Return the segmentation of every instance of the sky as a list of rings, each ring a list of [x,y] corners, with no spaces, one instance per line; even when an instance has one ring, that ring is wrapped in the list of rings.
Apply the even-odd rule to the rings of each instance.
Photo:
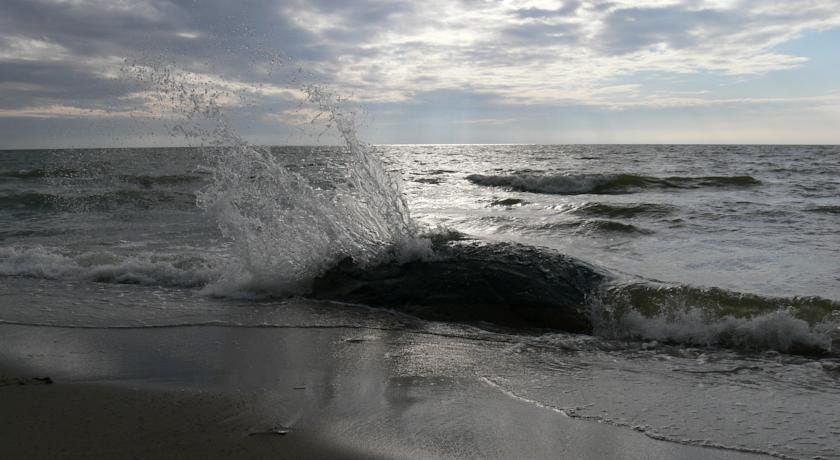
[[[243,138],[259,144],[312,143],[304,128],[318,113],[300,89],[315,83],[343,100],[343,110],[355,112],[362,140],[377,143],[840,143],[840,0],[739,1],[735,0],[640,0],[636,1],[450,0],[407,1],[395,0],[3,0],[0,4],[0,149],[177,145],[185,142],[171,129],[181,123],[193,95],[216,95],[214,102]]]

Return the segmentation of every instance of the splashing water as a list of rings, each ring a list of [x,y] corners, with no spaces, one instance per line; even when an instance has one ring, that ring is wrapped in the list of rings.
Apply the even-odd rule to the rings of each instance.
[[[215,218],[223,235],[231,241],[235,267],[226,268],[218,281],[204,288],[208,294],[224,295],[252,293],[301,294],[307,291],[312,280],[341,259],[348,258],[361,265],[379,262],[391,257],[410,257],[430,251],[430,244],[417,236],[417,228],[410,216],[397,178],[386,170],[380,158],[358,139],[354,115],[342,109],[343,100],[321,87],[309,85],[289,91],[297,96],[301,113],[317,113],[309,123],[314,126],[316,120],[337,131],[343,144],[338,151],[341,174],[325,186],[288,166],[282,152],[249,143],[238,133],[225,113],[223,105],[230,93],[213,88],[209,80],[176,69],[170,65],[132,63],[123,72],[151,89],[159,107],[166,107],[177,116],[171,130],[202,146],[208,169],[212,176],[211,184],[198,194],[197,204]],[[300,148],[310,158],[318,154],[318,148]]]

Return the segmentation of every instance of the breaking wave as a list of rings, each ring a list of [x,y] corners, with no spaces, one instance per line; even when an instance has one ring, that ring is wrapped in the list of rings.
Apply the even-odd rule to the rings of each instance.
[[[609,286],[593,304],[594,333],[608,338],[648,340],[694,346],[713,346],[753,351],[774,350],[783,352],[824,354],[835,352],[840,341],[840,303],[817,297],[772,298],[753,294],[732,292],[717,288],[700,288],[682,285],[665,285],[648,283]]]
[[[650,283],[617,284],[613,276],[582,261],[546,249],[507,243],[489,243],[462,239],[464,235],[442,234],[435,236],[433,255],[409,260],[383,259],[374,264],[353,261],[351,257],[330,266],[314,278],[307,291],[299,291],[305,297],[398,310],[423,319],[472,323],[486,329],[499,329],[513,334],[558,331],[589,334],[608,340],[656,342],[697,347],[716,347],[750,351],[775,351],[803,354],[835,354],[840,344],[840,303],[816,297],[776,298],[733,292],[720,289]],[[128,255],[102,250],[73,254],[57,248],[12,246],[0,248],[0,276],[17,276],[61,280],[82,280],[106,283],[195,288],[206,294],[243,298],[290,295],[276,289],[253,285],[220,292],[219,281],[238,274],[241,267],[225,257],[194,252],[189,254],[135,253]]]
[[[811,354],[821,354],[831,352],[834,339],[832,329],[836,329],[835,325],[827,323],[814,326],[796,316],[791,311],[781,310],[745,318],[726,316],[722,318],[709,318],[708,313],[699,309],[692,309],[676,315],[660,315],[653,317],[647,317],[636,311],[630,312],[622,317],[620,323],[621,329],[618,334],[606,334],[607,337],[642,339],[684,345],[708,347],[712,346],[751,351],[760,351],[773,350],[784,352]]]
[[[81,280],[110,283],[194,288],[203,286],[218,277],[218,270],[213,262],[195,255],[148,253],[135,254],[127,256],[108,251],[94,251],[72,254],[58,249],[38,246],[26,247],[11,246],[0,248],[0,275],[62,280]]]
[[[746,187],[760,185],[760,181],[750,176],[718,176],[688,177],[676,176],[663,178],[630,174],[617,174],[613,175],[595,174],[572,175],[554,174],[517,173],[508,175],[490,175],[474,174],[467,176],[468,180],[477,185],[484,186],[504,187],[513,190],[526,192],[567,195],[590,194],[624,194],[648,190],[714,188],[727,187]]]

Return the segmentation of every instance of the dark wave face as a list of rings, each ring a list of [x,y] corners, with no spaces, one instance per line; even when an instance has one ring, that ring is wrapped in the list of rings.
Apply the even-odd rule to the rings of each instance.
[[[527,204],[527,202],[523,200],[515,198],[506,198],[502,199],[493,200],[490,204],[492,206],[505,206],[507,207],[520,205]]]
[[[79,171],[61,168],[35,168],[33,169],[7,170],[0,170],[0,178],[29,179],[39,179],[53,177],[64,177],[79,174]]]
[[[840,339],[835,332],[840,303],[817,297],[775,298],[718,289],[645,282],[621,283],[615,275],[576,259],[546,249],[514,244],[442,240],[435,243],[435,255],[430,258],[360,267],[347,260],[332,268],[314,282],[310,297],[396,309],[430,320],[487,323],[506,330],[555,330],[591,334],[614,339],[651,340],[680,345],[715,347],[751,351],[775,350],[790,353],[813,355],[834,354]]]
[[[585,221],[581,224],[581,228],[587,231],[593,231],[609,233],[640,234],[651,234],[654,232],[649,230],[630,224],[615,221],[594,219]]]
[[[22,192],[3,195],[0,195],[0,208],[9,211],[36,211],[54,208],[57,204],[56,199],[57,197],[53,195],[35,192]]]
[[[176,174],[172,175],[123,175],[117,176],[121,182],[136,184],[148,188],[159,185],[165,185],[163,186],[186,184],[196,183],[201,181],[205,178],[199,175],[181,174]]]
[[[573,232],[590,234],[625,235],[649,235],[655,232],[632,224],[612,220],[596,219],[587,219],[568,222],[551,223],[539,225],[523,230],[525,231],[534,230],[538,231],[561,232]]]
[[[0,163],[5,163],[0,170],[0,209],[18,215],[22,213],[98,213],[102,217],[108,217],[106,213],[126,211],[133,212],[144,210],[169,210],[188,211],[196,209],[196,193],[206,184],[208,173],[196,169],[198,151],[179,149],[96,149],[44,152],[8,152]]]
[[[665,216],[672,213],[673,209],[669,206],[660,204],[646,203],[633,203],[627,204],[590,202],[592,203],[586,203],[570,211],[575,214],[587,216],[613,218],[657,217]]]
[[[687,189],[737,187],[747,187],[759,185],[760,181],[750,176],[719,176],[685,177],[675,176],[662,178],[650,176],[627,174],[604,175],[600,174],[567,175],[563,174],[549,175],[527,173],[519,173],[508,175],[490,175],[474,174],[467,176],[468,180],[475,184],[483,186],[505,187],[512,190],[526,192],[565,195],[594,194],[624,194],[647,190]]]
[[[552,329],[574,332],[592,332],[588,303],[606,277],[604,273],[581,261],[554,252],[526,246],[509,244],[487,244],[474,242],[437,243],[434,256],[404,263],[392,262],[377,266],[360,267],[348,260],[328,271],[314,282],[311,295],[316,298],[400,309],[424,319],[456,321],[485,321],[507,328]]]
[[[821,206],[816,206],[806,209],[806,211],[811,212],[826,214],[840,214],[840,205],[825,205]]]

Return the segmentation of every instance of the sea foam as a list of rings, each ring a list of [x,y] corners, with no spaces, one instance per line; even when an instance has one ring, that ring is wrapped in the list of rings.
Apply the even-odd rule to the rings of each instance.
[[[56,248],[37,246],[8,246],[0,248],[0,275],[62,280],[82,280],[113,283],[179,287],[200,287],[219,277],[218,262],[195,255],[148,253],[138,253],[130,255],[122,255],[109,251],[88,251],[75,254]]]
[[[693,346],[716,347],[755,351],[771,350],[800,353],[831,353],[835,351],[835,344],[840,338],[840,305],[830,300],[818,298],[775,298],[727,291],[715,288],[701,288],[683,285],[661,285],[654,283],[635,283],[604,288],[601,294],[592,299],[591,308],[595,334],[605,338],[655,341]]]

